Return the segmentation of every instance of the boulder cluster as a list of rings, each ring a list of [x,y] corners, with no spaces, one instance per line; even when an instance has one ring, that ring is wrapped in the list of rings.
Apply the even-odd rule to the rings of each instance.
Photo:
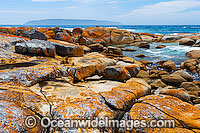
[[[184,38],[197,39],[194,43],[198,43],[197,34],[187,35],[184,34],[163,36],[144,33],[135,33],[115,28],[90,27],[85,29],[75,28],[71,31],[57,27],[53,28],[33,28],[29,27],[11,28],[6,28],[2,27],[0,30],[0,61],[0,107],[0,127],[2,132],[76,132],[80,133],[85,132],[170,132],[200,132],[200,82],[194,80],[192,76],[186,71],[199,72],[200,68],[198,59],[191,59],[182,63],[180,67],[171,61],[163,61],[157,62],[157,66],[152,66],[153,62],[144,61],[144,60],[137,61],[130,57],[123,56],[123,50],[128,51],[135,51],[133,50],[112,46],[117,44],[132,45],[142,48],[150,48],[149,42],[174,42],[179,41],[182,45],[187,40]],[[45,115],[52,119],[60,119],[83,120],[96,118],[103,119],[107,117],[111,120],[145,120],[148,122],[152,120],[174,120],[176,124],[176,128],[152,128],[142,127],[130,129],[122,128],[99,128],[95,129],[91,128],[56,128],[52,127],[42,128],[39,122]],[[26,117],[31,115],[35,117],[38,122],[34,128],[30,129],[24,125],[24,121]],[[165,46],[161,45],[156,48],[164,48]],[[186,45],[192,44],[191,39]],[[140,56],[146,56],[141,53]]]

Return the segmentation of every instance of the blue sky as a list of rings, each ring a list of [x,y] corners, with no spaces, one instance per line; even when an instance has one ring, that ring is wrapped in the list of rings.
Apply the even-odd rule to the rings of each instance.
[[[23,24],[29,20],[48,19],[62,18],[79,19],[84,19],[107,20],[116,21],[120,22],[124,24],[140,25],[150,24],[148,25],[157,24],[200,24],[200,0],[1,0],[0,15],[0,24],[4,24],[8,25],[13,24]]]

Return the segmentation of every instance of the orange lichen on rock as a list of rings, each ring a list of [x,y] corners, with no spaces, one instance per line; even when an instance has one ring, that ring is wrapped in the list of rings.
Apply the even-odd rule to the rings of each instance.
[[[97,40],[101,39],[108,45],[112,44],[110,45],[121,44],[130,43],[134,41],[134,37],[130,35],[130,33],[129,32],[125,30],[121,30],[116,28],[111,28],[95,27],[89,27],[85,29],[84,28],[83,35],[83,36],[94,41]]]
[[[200,110],[192,105],[188,103],[184,102],[181,100],[175,97],[163,95],[158,96],[152,95],[150,96],[143,97],[138,101],[144,104],[150,105],[163,112],[167,115],[174,118],[176,120],[182,125],[178,127],[188,128],[200,129]]]
[[[15,68],[11,70],[0,70],[0,83],[7,83],[13,85],[11,84],[17,85],[30,86],[38,82],[45,80],[56,78],[59,74],[60,73],[54,65],[36,65],[36,66],[21,68]]]

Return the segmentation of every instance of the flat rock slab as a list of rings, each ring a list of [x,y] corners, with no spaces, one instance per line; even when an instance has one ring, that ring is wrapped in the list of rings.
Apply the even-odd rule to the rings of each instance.
[[[17,68],[10,70],[0,70],[0,83],[5,83],[17,85],[30,86],[38,82],[45,80],[52,79],[56,78],[59,74],[59,72],[56,68],[55,66],[51,65],[36,65],[36,66],[21,68]]]

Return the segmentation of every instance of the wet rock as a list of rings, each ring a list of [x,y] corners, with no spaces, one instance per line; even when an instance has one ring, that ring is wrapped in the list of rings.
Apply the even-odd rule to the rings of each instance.
[[[149,49],[150,47],[150,45],[146,42],[135,42],[137,43],[133,43],[129,44],[132,45],[136,46],[140,48],[145,48]]]
[[[193,103],[196,104],[200,104],[200,99],[197,99],[193,100]]]
[[[45,41],[33,39],[34,40],[28,41],[30,42],[21,43],[17,43],[15,46],[15,52],[22,54],[36,55],[40,55],[45,56],[55,57],[56,53],[56,50],[54,44],[48,41]]]
[[[193,50],[191,51],[186,53],[186,56],[196,59],[199,59],[200,57],[200,50]]]
[[[147,57],[145,55],[141,53],[141,54],[135,56],[135,57],[142,58]]]
[[[187,38],[182,38],[181,40],[180,38],[179,45],[183,45],[192,46],[195,44],[195,41],[191,39]]]
[[[167,61],[163,64],[163,68],[167,70],[168,71],[176,70],[177,68],[176,69],[176,64],[172,61]]]
[[[187,93],[183,91],[175,89],[161,89],[159,92],[159,94],[161,94],[173,96],[178,98],[186,102],[189,102],[190,100],[190,95]]]
[[[161,49],[167,47],[164,45],[160,45],[156,46],[156,49]]]
[[[108,67],[104,70],[103,75],[104,78],[109,79],[117,80],[122,81],[127,80],[131,78],[131,76],[128,71],[128,70],[123,67],[119,66],[111,66],[109,67]]]
[[[163,88],[168,86],[159,79],[150,84],[152,88]]]
[[[200,91],[200,88],[192,82],[184,82],[181,84],[181,88],[182,86],[185,90],[190,91]]]
[[[104,48],[104,46],[99,43],[95,43],[97,44],[91,44],[87,46],[94,52],[102,52]]]
[[[59,72],[55,66],[51,65],[36,65],[36,66],[20,68],[15,68],[11,70],[0,70],[0,83],[6,83],[13,84],[17,85],[30,86],[38,82],[42,81],[56,78],[59,74]]]
[[[34,28],[29,32],[29,38],[32,39],[46,40],[47,40],[47,36],[41,32],[37,30]]]
[[[28,132],[26,131],[33,132],[42,132],[42,128],[40,126],[39,122],[39,118],[33,113],[27,109],[22,108],[18,106],[11,102],[10,103],[6,101],[0,101],[0,106],[1,106],[0,110],[1,114],[0,116],[1,122],[0,121],[1,132]],[[33,116],[37,121],[36,126],[34,128],[30,129],[29,128],[25,126],[24,122],[25,120],[28,116]]]
[[[165,84],[175,86],[180,86],[181,84],[182,83],[188,81],[179,75],[169,75],[167,76],[162,77],[162,80]]]

